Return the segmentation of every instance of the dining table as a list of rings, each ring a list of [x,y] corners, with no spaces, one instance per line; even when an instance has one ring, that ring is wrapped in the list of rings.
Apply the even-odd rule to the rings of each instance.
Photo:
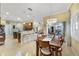
[[[38,40],[47,41],[49,41],[49,45],[52,46],[56,47],[56,49],[60,48],[61,47],[60,43],[58,39],[53,39],[50,37],[37,37],[36,42],[36,56],[39,56],[39,45]],[[57,56],[57,51],[56,54]]]

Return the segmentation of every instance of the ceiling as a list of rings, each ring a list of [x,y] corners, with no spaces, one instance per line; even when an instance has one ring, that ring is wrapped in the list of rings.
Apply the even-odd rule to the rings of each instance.
[[[62,12],[67,11],[70,6],[70,4],[68,3],[1,3],[1,17],[7,20],[21,21],[24,21],[28,19],[36,19],[34,20],[39,21],[43,15],[44,16],[45,16],[54,14],[58,12]],[[30,9],[31,7],[32,11],[28,10],[29,7]]]

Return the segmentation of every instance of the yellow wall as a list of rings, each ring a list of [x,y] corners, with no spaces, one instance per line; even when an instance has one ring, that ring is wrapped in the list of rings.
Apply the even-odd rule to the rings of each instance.
[[[59,13],[55,15],[54,16],[54,17],[59,19],[60,21],[64,21],[68,20],[69,16],[69,12],[62,12],[64,13]]]
[[[60,21],[64,21],[68,20],[69,16],[69,12],[59,12],[59,13],[49,16],[47,16],[43,17],[43,20],[51,19],[52,18],[56,18]]]
[[[78,10],[79,10],[79,3],[75,3],[77,4],[72,4],[71,8],[70,8],[72,13],[73,13]]]
[[[0,18],[0,22],[3,26],[4,24],[5,26],[6,22],[5,20]]]
[[[6,21],[5,20],[1,20],[1,24],[4,25],[6,24]]]

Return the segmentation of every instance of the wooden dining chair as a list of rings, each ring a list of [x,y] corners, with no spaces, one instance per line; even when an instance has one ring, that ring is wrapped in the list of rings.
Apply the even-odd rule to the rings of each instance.
[[[53,55],[56,56],[62,56],[62,47],[56,47],[56,46],[52,48],[53,52]]]
[[[43,56],[41,55],[46,56],[51,56],[52,55],[52,51],[50,45],[49,46],[49,41],[45,41],[39,40],[39,44],[40,52],[40,56]]]
[[[62,56],[62,47],[64,40],[64,36],[63,35],[59,38],[60,42],[60,46],[61,44],[60,48],[57,49],[57,53],[59,53],[60,56]],[[59,54],[57,54],[57,55],[58,55]]]
[[[55,37],[55,33],[53,32],[50,34],[54,37],[52,38],[54,41]]]
[[[59,53],[59,56],[62,56],[62,47],[64,40],[64,36],[62,34],[59,39],[60,45],[60,47],[56,50],[57,52],[57,56]]]
[[[59,37],[61,38],[59,38],[61,46],[63,45],[64,40],[64,36],[63,35]]]
[[[62,49],[63,51],[62,47],[64,40],[64,36],[60,36],[58,40],[59,44],[60,42],[60,47],[53,46],[52,49],[55,53],[55,56],[59,56],[57,55],[62,56]]]

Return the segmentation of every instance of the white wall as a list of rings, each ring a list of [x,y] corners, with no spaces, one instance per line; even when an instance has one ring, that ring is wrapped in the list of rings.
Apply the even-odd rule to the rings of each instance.
[[[70,19],[66,21],[66,25],[65,36],[65,40],[68,46],[71,46],[71,26]]]
[[[76,55],[79,55],[79,11],[78,9],[77,12],[76,10],[73,14],[72,12],[71,19],[71,33],[72,41],[71,39],[73,49],[74,49],[75,52],[76,50]],[[78,26],[77,30],[76,27],[76,22],[78,22],[77,26]]]
[[[71,34],[72,38],[77,39],[75,40],[79,41],[79,11],[76,11],[75,13],[71,15]],[[76,23],[77,23],[77,24],[76,25]],[[77,27],[77,28],[76,29],[76,27]]]
[[[10,24],[6,24],[5,27],[5,32],[6,38],[12,36],[13,32],[12,25]]]

